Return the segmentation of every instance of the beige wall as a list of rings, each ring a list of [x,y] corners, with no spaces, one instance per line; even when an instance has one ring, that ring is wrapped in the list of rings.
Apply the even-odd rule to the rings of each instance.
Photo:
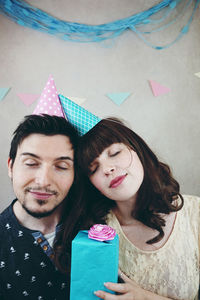
[[[83,106],[102,118],[113,114],[128,121],[132,128],[146,140],[159,157],[170,165],[175,176],[181,184],[181,192],[200,195],[200,150],[200,100],[200,79],[193,74],[200,71],[200,25],[199,21],[200,13],[198,9],[189,32],[177,43],[168,49],[159,51],[148,47],[131,32],[126,32],[114,41],[103,44],[92,43],[85,44],[66,42],[52,36],[19,26],[0,14],[0,87],[12,87],[11,91],[0,104],[0,160],[1,196],[0,209],[6,207],[14,197],[10,181],[7,175],[7,159],[12,132],[24,115],[31,114],[36,104],[27,107],[17,98],[16,93],[41,93],[49,74],[53,74],[58,91],[66,96],[82,97],[87,99]],[[108,0],[91,0],[77,1],[46,0],[28,2],[64,20],[81,22],[91,24],[98,24],[126,17],[148,8],[157,1]],[[174,24],[169,31],[155,34],[153,38],[156,44],[160,42],[164,44],[172,40],[180,29],[180,24]],[[153,96],[148,83],[151,78],[172,89],[169,94],[158,97]],[[132,92],[131,96],[119,107],[110,101],[105,94],[110,92]]]

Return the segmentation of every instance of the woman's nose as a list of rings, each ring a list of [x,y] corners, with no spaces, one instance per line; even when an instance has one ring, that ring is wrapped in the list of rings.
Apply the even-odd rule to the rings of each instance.
[[[115,167],[111,165],[105,165],[104,168],[104,173],[107,175],[111,174],[115,171]]]

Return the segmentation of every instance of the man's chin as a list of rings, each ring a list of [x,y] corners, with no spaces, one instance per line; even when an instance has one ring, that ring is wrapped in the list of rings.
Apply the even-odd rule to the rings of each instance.
[[[30,215],[35,218],[39,219],[47,217],[53,214],[54,212],[57,208],[57,206],[54,208],[50,210],[41,212],[39,211],[35,211],[31,210],[25,206],[23,205],[22,204],[23,209]]]

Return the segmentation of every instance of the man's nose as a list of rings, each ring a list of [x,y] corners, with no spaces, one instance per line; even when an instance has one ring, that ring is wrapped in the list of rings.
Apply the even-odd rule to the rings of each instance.
[[[51,180],[52,176],[50,168],[46,167],[48,166],[45,166],[41,167],[41,168],[37,170],[35,178],[35,182],[39,185],[43,187],[48,186],[51,184]]]

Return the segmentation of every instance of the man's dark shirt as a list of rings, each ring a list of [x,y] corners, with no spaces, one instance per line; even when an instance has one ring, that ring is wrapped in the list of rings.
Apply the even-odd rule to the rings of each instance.
[[[55,267],[51,259],[53,253],[51,248],[44,236],[40,233],[26,228],[20,225],[13,212],[13,205],[16,200],[14,200],[12,204],[0,214],[0,300],[19,300],[23,299],[40,300],[68,300],[68,283],[65,275],[60,273]]]

